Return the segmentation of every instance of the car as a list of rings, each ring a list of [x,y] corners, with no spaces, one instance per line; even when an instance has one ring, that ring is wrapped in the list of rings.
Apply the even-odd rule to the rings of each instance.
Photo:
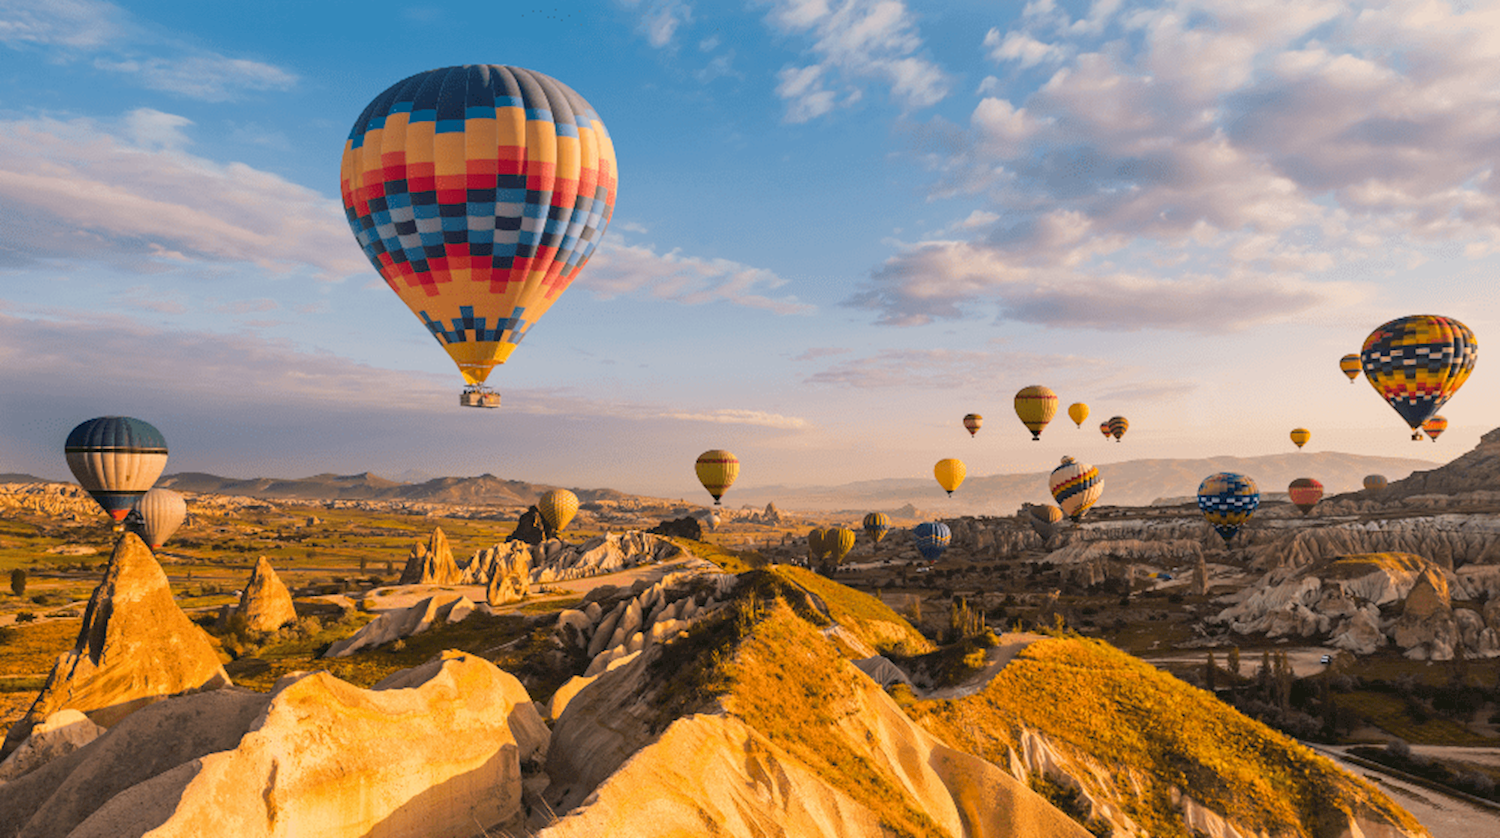
[[[1332,661],[1332,656],[1326,654],[1321,656],[1320,660],[1320,664],[1325,665],[1329,665]]]

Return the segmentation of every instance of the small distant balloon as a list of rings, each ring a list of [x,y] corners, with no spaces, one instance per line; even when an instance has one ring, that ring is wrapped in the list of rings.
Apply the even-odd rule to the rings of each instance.
[[[891,528],[891,520],[887,514],[880,512],[870,512],[863,518],[863,528],[874,543],[878,544],[887,534]]]
[[[1307,478],[1299,478],[1289,483],[1288,492],[1291,502],[1305,515],[1309,514],[1324,495],[1324,487],[1317,479]]]
[[[1351,353],[1342,357],[1339,363],[1340,369],[1347,377],[1352,385],[1360,374],[1362,367],[1359,353]]]
[[[1380,326],[1367,337],[1360,355],[1364,373],[1374,388],[1411,428],[1413,440],[1421,440],[1421,425],[1430,418],[1460,389],[1472,372],[1477,362],[1477,340],[1469,328],[1455,319],[1436,315],[1416,315],[1396,319]]]
[[[948,526],[941,522],[927,522],[917,525],[913,530],[913,535],[918,551],[923,558],[929,561],[936,561],[944,552],[948,546],[951,538],[951,532]]]
[[[715,513],[710,513],[706,519],[706,522],[710,530],[716,530],[722,521],[721,517]]]
[[[1078,428],[1081,429],[1083,423],[1087,418],[1089,414],[1089,405],[1079,402],[1070,405],[1068,409],[1068,414],[1071,420],[1074,421]]]
[[[1103,436],[1107,439],[1112,436],[1109,421],[1105,421],[1100,424],[1099,428]]]
[[[725,450],[716,449],[705,452],[698,457],[695,466],[696,473],[703,486],[715,500],[715,506],[721,506],[721,496],[733,485],[739,470],[739,462],[733,454]]]
[[[1372,474],[1366,476],[1363,480],[1362,485],[1367,494],[1378,494],[1384,491],[1389,485],[1386,477],[1378,474]]]
[[[982,425],[983,417],[978,414],[971,413],[964,416],[963,421],[963,425],[971,435],[971,437],[975,436]]]
[[[1049,488],[1062,512],[1074,521],[1080,520],[1102,495],[1103,480],[1095,466],[1077,462],[1071,457],[1064,456],[1058,467],[1050,474]]]
[[[1436,442],[1438,437],[1448,428],[1448,422],[1443,416],[1434,416],[1423,423],[1422,429],[1431,440]]]
[[[1055,392],[1042,385],[1032,385],[1019,390],[1014,398],[1015,411],[1018,417],[1032,434],[1034,441],[1039,441],[1040,434],[1057,412],[1059,400]]]
[[[1253,515],[1259,504],[1258,488],[1252,479],[1245,475],[1229,472],[1220,472],[1205,478],[1198,487],[1197,502],[1206,519],[1227,544],[1240,529]]]
[[[163,488],[153,488],[143,494],[135,503],[135,508],[141,519],[141,534],[144,541],[154,550],[159,549],[177,530],[186,519],[187,509],[185,501],[182,495],[172,490]]]
[[[1310,440],[1311,435],[1309,430],[1305,428],[1294,428],[1289,435],[1291,440],[1299,450]]]
[[[824,534],[824,546],[828,561],[834,565],[842,564],[852,550],[855,544],[856,536],[853,530],[845,527],[827,529]]]
[[[1114,416],[1107,421],[1109,433],[1118,443],[1129,428],[1129,422],[1124,416]]]
[[[579,500],[573,492],[565,489],[554,489],[543,494],[538,502],[538,508],[543,518],[554,532],[562,532],[575,516],[579,507]]]
[[[811,564],[821,562],[826,555],[825,537],[826,531],[823,527],[812,528],[808,534],[808,557]]]
[[[1041,504],[1039,505],[1031,505],[1028,510],[1032,516],[1044,523],[1053,524],[1060,522],[1065,516],[1063,510],[1057,506],[1049,504]]]
[[[934,467],[934,475],[938,483],[947,493],[951,497],[952,493],[960,487],[966,475],[966,467],[959,459],[949,458],[938,461]]]
[[[104,416],[83,422],[71,431],[65,442],[66,461],[80,484],[115,522],[122,522],[137,500],[149,490],[163,471],[168,455],[167,445],[161,433],[149,423],[132,417]]]

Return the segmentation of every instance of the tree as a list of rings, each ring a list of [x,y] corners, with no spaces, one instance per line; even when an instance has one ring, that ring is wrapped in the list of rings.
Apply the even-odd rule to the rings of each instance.
[[[1239,677],[1241,670],[1241,663],[1239,650],[1236,645],[1229,650],[1227,658],[1227,666],[1228,670],[1235,678]]]
[[[12,571],[10,577],[11,590],[16,597],[24,597],[28,581],[27,572],[23,569],[17,568]]]
[[[1205,669],[1205,677],[1206,689],[1211,692],[1215,692],[1217,665],[1213,651],[1208,651]]]

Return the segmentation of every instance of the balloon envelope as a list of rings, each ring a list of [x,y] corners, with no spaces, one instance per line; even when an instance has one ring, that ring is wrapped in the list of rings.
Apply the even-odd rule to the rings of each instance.
[[[1107,424],[1109,434],[1114,437],[1117,442],[1121,439],[1129,427],[1129,422],[1124,416],[1114,416],[1109,419]]]
[[[579,500],[573,492],[565,489],[557,489],[546,492],[538,501],[538,508],[542,516],[554,532],[561,532],[571,521],[577,513],[579,506]]]
[[[107,416],[89,420],[72,429],[65,443],[65,454],[68,465],[80,484],[116,522],[122,521],[137,500],[148,491],[163,471],[168,455],[167,445],[159,431],[149,423],[131,417]]]
[[[1100,424],[1099,428],[1103,436],[1107,439],[1111,436],[1111,430],[1109,421],[1105,421]]]
[[[873,542],[878,544],[886,535],[891,527],[891,520],[887,514],[880,512],[870,512],[863,519],[863,527]]]
[[[923,558],[929,561],[936,561],[946,549],[951,539],[951,533],[949,527],[941,522],[927,522],[917,525],[913,530],[913,535],[918,551]]]
[[[1387,478],[1382,475],[1376,474],[1366,475],[1362,483],[1364,489],[1367,493],[1374,494],[1381,492],[1387,488],[1388,482]]]
[[[957,459],[949,458],[938,461],[934,467],[934,475],[940,486],[951,496],[952,492],[959,488],[965,478],[966,470],[964,463]]]
[[[1080,520],[1090,507],[1096,503],[1102,494],[1103,480],[1095,466],[1077,462],[1071,457],[1063,457],[1061,463],[1050,475],[1049,488],[1063,514],[1075,521]]]
[[[1288,492],[1291,502],[1305,515],[1311,511],[1324,495],[1324,486],[1318,481],[1311,478],[1299,478],[1289,483]]]
[[[1239,530],[1253,515],[1259,504],[1258,488],[1252,479],[1242,474],[1221,471],[1206,478],[1198,486],[1197,503],[1205,517],[1227,544]]]
[[[376,97],[357,118],[346,142],[341,165],[341,194],[348,224],[372,265],[453,359],[468,384],[481,384],[565,291],[594,252],[612,215],[617,183],[616,157],[610,137],[592,107],[572,89],[548,76],[515,66],[471,65],[436,69],[405,78]]]
[[[823,559],[827,552],[825,541],[826,530],[822,528],[813,528],[808,535],[808,555],[810,560],[815,562]]]
[[[856,537],[853,530],[845,527],[827,529],[824,533],[823,542],[828,561],[836,565],[841,564],[852,550],[855,544]]]
[[[1311,435],[1309,430],[1305,428],[1295,428],[1289,434],[1291,441],[1300,449],[1309,441]]]
[[[963,419],[963,425],[970,433],[972,438],[982,426],[983,417],[980,414],[969,413]]]
[[[1447,429],[1448,422],[1443,416],[1433,416],[1423,423],[1422,429],[1432,441],[1436,441],[1438,437]]]
[[[1068,409],[1068,414],[1071,420],[1081,429],[1082,424],[1087,418],[1089,414],[1089,408],[1087,404],[1081,402],[1070,405]]]
[[[1056,414],[1058,407],[1058,396],[1046,386],[1032,385],[1022,389],[1014,396],[1014,406],[1018,417],[1032,434],[1034,440],[1039,440],[1040,433]]]
[[[1057,506],[1046,504],[1030,506],[1029,511],[1031,515],[1042,522],[1050,524],[1060,522],[1065,516],[1063,510]]]
[[[720,499],[736,479],[739,469],[739,462],[732,453],[724,450],[714,449],[705,452],[698,457],[695,466],[696,473],[701,483],[714,499],[716,505],[721,505]]]
[[[1351,353],[1342,357],[1339,363],[1340,369],[1348,378],[1351,384],[1356,380],[1361,371],[1362,367],[1360,355],[1356,353]]]
[[[706,519],[709,530],[716,530],[721,523],[721,519],[719,515],[711,513]]]
[[[143,494],[135,503],[135,508],[141,518],[142,539],[154,550],[158,549],[170,538],[186,519],[187,510],[185,500],[182,495],[172,490],[163,488],[153,488]]]
[[[1412,429],[1414,441],[1421,438],[1419,428],[1455,394],[1472,372],[1477,360],[1477,342],[1472,331],[1455,319],[1432,315],[1415,315],[1397,319],[1382,325],[1367,337],[1360,355],[1365,375],[1375,389]]]

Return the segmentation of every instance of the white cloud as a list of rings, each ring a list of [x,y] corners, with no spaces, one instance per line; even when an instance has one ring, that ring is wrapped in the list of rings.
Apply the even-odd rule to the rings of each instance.
[[[653,245],[628,243],[613,235],[603,241],[576,283],[590,289],[598,299],[609,299],[626,294],[645,292],[655,297],[692,305],[721,301],[780,314],[806,314],[815,311],[815,306],[799,301],[795,295],[772,297],[766,293],[787,285],[788,281],[767,270],[720,258],[706,258],[683,255],[679,248],[659,254]]]
[[[100,259],[131,267],[141,256],[218,263],[248,262],[277,273],[306,269],[327,280],[373,271],[350,235],[340,203],[273,174],[238,163],[218,163],[183,151],[189,120],[157,111],[139,110],[127,115],[116,128],[86,119],[63,121],[44,119],[0,121],[0,199],[12,220],[0,228],[0,251],[13,264],[49,258]]]
[[[121,60],[98,59],[93,63],[98,69],[112,73],[135,76],[144,87],[176,94],[189,98],[218,102],[234,99],[240,92],[248,90],[289,90],[299,81],[295,74],[266,63],[209,53],[175,58],[129,58]]]
[[[917,349],[885,349],[870,355],[843,359],[805,378],[807,384],[851,387],[859,389],[942,390],[965,389],[987,390],[993,387],[996,369],[1046,368],[1055,372],[1066,369],[1101,369],[1109,365],[1105,360],[1070,356],[985,350]]]
[[[672,0],[658,1],[650,4],[648,8],[643,11],[640,26],[648,41],[652,46],[659,49],[670,46],[679,27],[692,21],[692,7],[688,4]]]
[[[25,0],[0,0],[0,43],[10,44],[51,45],[75,49],[93,49],[113,41],[123,31],[123,12],[113,4],[91,0],[40,0],[36,3]]]
[[[659,417],[687,421],[706,422],[722,424],[740,424],[783,429],[800,429],[809,427],[809,423],[804,419],[760,411],[736,409],[720,409],[708,413],[664,412]]]
[[[1004,319],[1110,328],[1121,319],[1156,328],[1197,329],[1184,302],[1234,301],[1226,324],[1242,326],[1352,303],[1366,293],[1359,286],[1319,280],[1330,271],[1358,272],[1358,264],[1411,263],[1429,249],[1457,248],[1475,255],[1500,249],[1500,188],[1493,176],[1500,148],[1500,8],[1460,9],[1446,2],[1349,4],[1330,0],[1293,4],[1263,0],[1168,0],[1131,5],[1100,1],[1078,20],[1049,0],[1035,0],[1008,31],[994,29],[983,39],[990,58],[1055,69],[1038,89],[986,78],[966,131],[936,120],[921,134],[919,151],[938,174],[931,196],[984,200],[983,213],[952,229],[972,231],[970,241],[921,241],[889,260],[848,304],[880,310],[882,323],[918,323],[973,313],[976,302],[996,306]]]
[[[823,115],[840,105],[861,100],[865,82],[874,81],[888,85],[893,99],[906,111],[927,107],[940,101],[949,93],[950,81],[938,65],[918,54],[924,48],[914,18],[901,0],[775,0],[766,20],[781,33],[805,35],[815,39],[807,51],[816,59],[808,66],[784,68],[778,75],[777,95],[788,101],[787,121],[800,123]]]

